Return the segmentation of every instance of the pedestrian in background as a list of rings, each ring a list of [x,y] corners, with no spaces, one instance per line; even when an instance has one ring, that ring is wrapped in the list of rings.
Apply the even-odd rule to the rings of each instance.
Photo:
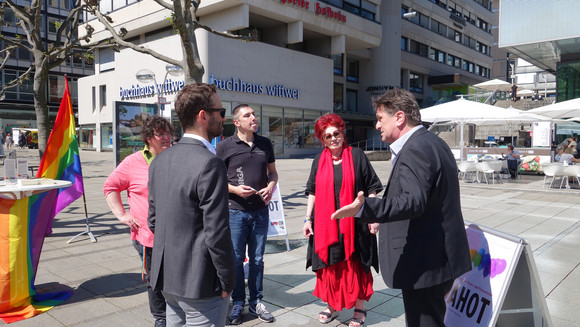
[[[141,138],[145,146],[142,150],[126,157],[108,177],[103,187],[107,203],[113,214],[120,222],[130,227],[131,240],[143,263],[143,278],[147,285],[150,311],[155,320],[155,327],[166,327],[166,303],[161,291],[155,291],[149,283],[149,275],[154,236],[147,224],[148,208],[148,181],[149,167],[155,156],[167,149],[171,146],[170,142],[173,131],[172,127],[166,119],[159,116],[150,116],[145,121],[141,133]],[[120,193],[126,190],[129,207],[129,212],[125,212]]]
[[[376,129],[380,131],[382,141],[390,144],[393,166],[383,199],[366,197],[361,191],[351,205],[345,206],[333,214],[333,218],[358,216],[363,223],[380,222],[379,235],[379,261],[383,279],[388,287],[402,289],[402,293],[407,327],[443,326],[446,309],[445,296],[450,290],[455,279],[471,269],[470,253],[460,203],[460,190],[455,159],[448,145],[440,138],[422,126],[419,107],[413,95],[408,91],[401,89],[393,89],[373,100],[377,118]]]
[[[216,149],[218,157],[223,159],[227,168],[229,199],[229,221],[235,255],[236,279],[236,286],[232,294],[233,307],[229,319],[230,324],[235,325],[241,324],[246,296],[243,265],[247,252],[248,256],[248,286],[249,294],[248,301],[250,314],[257,317],[262,321],[270,323],[274,321],[274,317],[267,309],[263,301],[263,277],[264,265],[263,258],[269,225],[269,213],[268,204],[271,199],[278,180],[278,174],[276,170],[274,152],[271,140],[256,133],[260,125],[253,109],[248,104],[240,104],[232,110],[233,122],[236,127],[236,133],[218,144]]]
[[[205,84],[189,84],[181,89],[175,103],[175,109],[184,133],[179,143],[155,157],[149,168],[149,227],[155,235],[151,268],[151,284],[155,290],[161,290],[167,302],[167,325],[171,327],[178,326],[225,326],[230,294],[235,284],[234,253],[229,225],[227,179],[226,168],[222,160],[216,156],[210,140],[222,134],[225,110],[217,94],[215,85]]]
[[[349,327],[358,327],[363,325],[366,317],[365,301],[369,301],[374,292],[371,266],[379,272],[376,235],[379,224],[367,224],[350,217],[339,222],[330,219],[331,214],[342,206],[351,203],[359,191],[364,192],[365,196],[375,197],[382,189],[382,184],[362,149],[349,147],[345,135],[345,124],[341,117],[335,114],[327,114],[317,120],[314,127],[315,134],[324,146],[322,153],[318,154],[313,161],[306,191],[308,199],[303,229],[303,235],[309,239],[306,268],[312,265],[312,270],[316,272],[316,284],[313,294],[329,305],[319,314],[318,319],[320,323],[326,324],[335,319],[343,308],[349,309],[355,307],[353,318],[349,323]]]
[[[7,133],[6,139],[5,143],[6,141],[6,147],[8,151],[10,151],[13,143],[13,139],[12,138],[11,133]]]

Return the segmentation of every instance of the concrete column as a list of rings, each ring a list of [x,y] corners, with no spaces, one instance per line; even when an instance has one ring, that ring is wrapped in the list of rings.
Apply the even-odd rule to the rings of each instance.
[[[333,36],[331,40],[331,55],[345,53],[346,51],[346,45],[345,36],[343,35],[339,35],[337,36]]]
[[[288,24],[287,39],[287,43],[290,44],[298,43],[303,42],[303,21],[297,21]]]

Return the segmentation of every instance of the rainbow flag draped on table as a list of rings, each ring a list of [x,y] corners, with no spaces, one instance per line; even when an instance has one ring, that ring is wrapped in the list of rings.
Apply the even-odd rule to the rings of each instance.
[[[0,198],[0,317],[4,322],[9,323],[25,319],[46,311],[66,300],[72,295],[72,291],[60,291],[49,293],[37,294],[34,283],[43,243],[46,235],[50,235],[53,218],[64,208],[80,197],[84,191],[80,161],[71,100],[67,81],[65,80],[65,91],[54,126],[48,141],[47,147],[40,164],[37,177],[72,181],[72,185],[63,189],[57,189],[19,199]]]

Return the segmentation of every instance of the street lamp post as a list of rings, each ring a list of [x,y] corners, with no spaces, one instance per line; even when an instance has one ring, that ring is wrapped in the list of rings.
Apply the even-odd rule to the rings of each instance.
[[[136,79],[143,83],[149,83],[153,82],[157,93],[157,104],[161,111],[161,116],[164,116],[164,112],[166,101],[165,97],[163,97],[165,90],[165,85],[169,74],[176,77],[183,74],[183,69],[180,67],[175,65],[167,64],[165,68],[166,68],[166,72],[164,77],[162,86],[161,87],[157,84],[156,77],[154,72],[148,69],[144,69],[140,70],[136,73]],[[168,116],[171,122],[171,115]]]

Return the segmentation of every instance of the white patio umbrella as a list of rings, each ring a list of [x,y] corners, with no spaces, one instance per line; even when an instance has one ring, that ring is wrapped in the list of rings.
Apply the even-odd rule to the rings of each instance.
[[[497,91],[495,90],[503,91],[507,92],[510,91],[511,85],[510,83],[502,80],[497,79],[493,79],[488,81],[476,84],[473,86],[475,87],[491,91]]]
[[[422,121],[435,123],[446,122],[454,123],[460,125],[460,157],[463,161],[464,147],[464,125],[468,123],[474,123],[478,121],[497,119],[504,119],[510,116],[514,116],[514,113],[502,108],[460,98],[460,99],[420,110]]]
[[[554,118],[567,118],[571,117],[580,116],[580,97],[575,99],[569,100],[552,104],[529,110],[526,112],[532,113],[539,114],[547,116]]]
[[[525,89],[521,90],[517,92],[517,96],[529,96],[534,94],[534,91],[528,89]]]

